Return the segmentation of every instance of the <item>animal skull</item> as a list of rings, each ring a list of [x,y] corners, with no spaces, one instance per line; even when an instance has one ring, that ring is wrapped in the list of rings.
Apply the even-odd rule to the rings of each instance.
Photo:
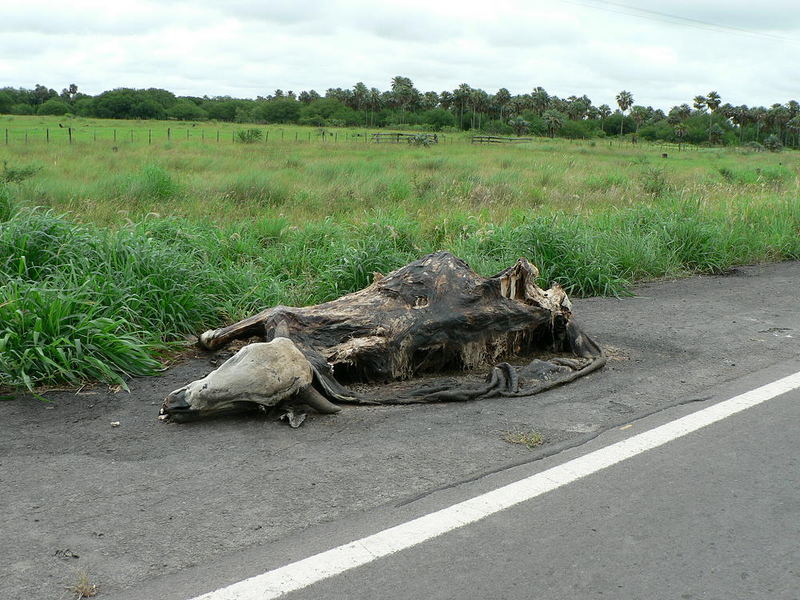
[[[323,413],[337,412],[339,408],[322,397],[312,386],[313,370],[309,362],[292,341],[286,338],[278,337],[267,343],[255,343],[247,345],[207,376],[170,393],[163,403],[160,415],[182,421],[194,417],[231,412],[256,405],[262,409],[282,408],[293,426],[304,419],[304,413],[298,407],[309,406]]]

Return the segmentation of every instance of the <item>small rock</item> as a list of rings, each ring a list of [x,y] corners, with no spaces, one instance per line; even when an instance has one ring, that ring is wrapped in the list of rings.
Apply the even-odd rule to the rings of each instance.
[[[118,421],[113,421],[110,423],[111,427],[118,427],[120,426],[120,422]]]

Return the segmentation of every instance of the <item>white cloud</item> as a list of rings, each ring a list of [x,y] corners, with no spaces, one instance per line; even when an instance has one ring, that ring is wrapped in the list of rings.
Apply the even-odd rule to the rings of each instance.
[[[674,0],[667,8],[658,0],[624,0],[602,3],[592,0],[496,0],[490,3],[418,0],[396,0],[378,3],[371,0],[289,0],[216,2],[212,0],[141,0],[122,3],[79,0],[66,5],[35,0],[4,7],[0,30],[0,85],[31,87],[37,82],[59,89],[74,81],[89,94],[117,87],[164,87],[179,94],[251,96],[270,94],[276,88],[299,90],[352,86],[357,80],[385,90],[392,76],[400,74],[410,77],[421,90],[451,90],[462,82],[494,92],[501,86],[520,94],[540,85],[557,95],[586,94],[597,104],[614,104],[614,95],[623,88],[633,92],[637,102],[667,108],[715,88],[730,103],[765,104],[784,102],[797,94],[796,59],[799,45],[774,38],[798,38],[800,19],[794,0],[772,0],[755,4],[744,0]],[[616,4],[629,5],[726,26],[722,28],[702,26],[632,10]],[[748,35],[727,27],[743,28],[758,35]]]

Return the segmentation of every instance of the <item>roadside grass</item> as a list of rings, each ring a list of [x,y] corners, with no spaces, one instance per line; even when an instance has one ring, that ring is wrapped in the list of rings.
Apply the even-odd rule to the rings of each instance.
[[[73,600],[82,600],[80,599],[95,597],[99,590],[97,585],[91,582],[89,575],[84,571],[78,571],[74,582],[66,587],[67,591],[72,595]]]
[[[507,443],[526,446],[530,450],[531,450],[541,445],[544,441],[543,437],[540,433],[533,431],[513,430],[504,432],[501,437]]]
[[[489,277],[524,255],[541,268],[540,285],[558,282],[574,296],[625,295],[635,281],[699,272],[722,273],[737,264],[800,258],[800,203],[798,199],[798,157],[795,153],[743,155],[732,151],[686,152],[664,161],[653,149],[580,144],[557,140],[500,148],[474,147],[464,141],[426,149],[364,144],[275,142],[273,133],[267,143],[218,145],[188,141],[154,145],[97,144],[0,146],[0,157],[11,169],[31,176],[0,184],[0,387],[33,389],[49,383],[99,380],[122,385],[128,376],[158,372],[160,356],[173,350],[186,336],[239,319],[274,304],[302,305],[329,300],[370,284],[374,272],[386,273],[426,253],[446,249],[465,259],[480,273]]]

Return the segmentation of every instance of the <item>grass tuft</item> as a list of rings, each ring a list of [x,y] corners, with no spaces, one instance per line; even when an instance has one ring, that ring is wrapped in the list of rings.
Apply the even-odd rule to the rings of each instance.
[[[511,444],[523,445],[532,450],[540,445],[545,441],[542,435],[534,431],[525,431],[515,430],[512,431],[503,432],[502,439]]]

